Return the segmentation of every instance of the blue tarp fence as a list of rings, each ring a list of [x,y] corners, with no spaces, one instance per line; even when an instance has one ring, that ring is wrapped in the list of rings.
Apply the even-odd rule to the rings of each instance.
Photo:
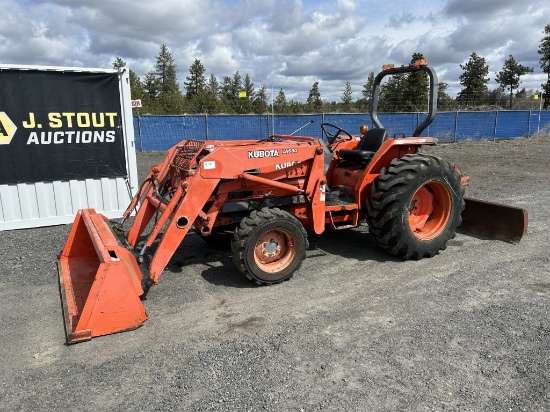
[[[257,140],[266,138],[272,134],[290,134],[322,137],[320,124],[324,122],[334,124],[354,134],[359,134],[359,125],[364,124],[373,127],[369,114],[257,115],[204,115],[154,116],[134,116],[134,124],[136,147],[138,151],[165,151],[180,141],[189,139],[202,140]],[[443,112],[438,114],[432,124],[421,135],[438,138],[440,142],[458,142],[468,140],[498,140],[532,136],[538,133],[550,134],[550,111],[490,111],[486,112]],[[380,120],[391,136],[411,136],[417,126],[426,117],[426,113],[385,113],[378,116]]]

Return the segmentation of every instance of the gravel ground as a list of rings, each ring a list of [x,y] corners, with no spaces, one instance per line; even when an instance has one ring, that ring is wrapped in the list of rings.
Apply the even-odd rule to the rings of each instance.
[[[55,262],[70,229],[69,225],[1,233],[0,324],[0,346],[4,348],[0,370],[0,411],[73,410],[78,411],[159,410],[270,411],[349,410],[550,411],[550,280],[548,163],[550,159],[550,137],[538,137],[508,141],[449,144],[423,150],[457,163],[472,179],[468,196],[525,207],[529,213],[529,232],[519,246],[459,234],[440,255],[420,261],[400,261],[377,249],[365,227],[310,237],[310,247],[301,270],[289,281],[272,287],[257,287],[245,279],[235,268],[226,250],[213,248],[194,235],[187,237],[144,303],[150,319],[138,330],[93,339],[81,344],[66,346]],[[138,154],[139,176],[164,156],[160,154]]]

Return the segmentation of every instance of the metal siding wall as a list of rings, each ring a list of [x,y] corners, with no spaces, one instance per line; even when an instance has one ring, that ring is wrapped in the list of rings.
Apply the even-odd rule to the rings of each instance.
[[[82,181],[74,180],[66,182],[39,182],[32,184],[0,185],[0,230],[7,230],[72,223],[77,210],[81,208],[93,208],[111,218],[120,216],[130,202],[130,197],[126,183],[123,178],[105,178],[96,180],[89,179]]]

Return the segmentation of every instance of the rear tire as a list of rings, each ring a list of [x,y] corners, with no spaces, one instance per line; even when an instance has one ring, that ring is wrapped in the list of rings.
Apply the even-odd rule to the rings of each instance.
[[[434,156],[415,154],[410,154],[398,159],[394,159],[388,168],[383,168],[379,176],[372,184],[370,197],[367,202],[367,218],[370,231],[378,245],[393,255],[407,259],[419,259],[433,256],[446,248],[447,242],[455,236],[457,227],[462,222],[461,215],[464,205],[464,188],[461,184],[461,177],[450,163]]]
[[[272,284],[281,282],[290,278],[300,267],[305,257],[305,253],[308,246],[307,234],[301,223],[292,215],[277,208],[262,208],[264,209],[252,211],[249,217],[243,219],[235,231],[231,246],[234,261],[240,271],[249,279],[254,281],[258,284]]]

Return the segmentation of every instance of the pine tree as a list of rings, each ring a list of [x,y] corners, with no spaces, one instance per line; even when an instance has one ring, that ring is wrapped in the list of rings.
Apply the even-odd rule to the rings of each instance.
[[[204,75],[205,69],[203,65],[199,59],[195,59],[189,69],[189,73],[184,84],[186,88],[186,100],[189,106],[190,112],[201,113],[208,113],[215,110],[216,102],[212,100],[212,95],[208,93],[207,86],[207,81]]]
[[[427,73],[419,70],[414,72],[392,75],[384,85],[380,86],[380,92],[378,105],[380,110],[398,112],[404,112],[425,111],[428,107],[429,79]],[[369,77],[369,81],[364,87],[363,96],[371,95],[374,81],[374,73]],[[424,58],[423,53],[413,53],[411,60],[411,65]]]
[[[162,43],[159,54],[156,57],[156,61],[154,75],[158,85],[158,95],[157,97],[163,114],[180,114],[184,109],[183,98],[177,80],[177,67],[174,62],[174,57],[166,45]]]
[[[224,76],[222,83],[220,87],[220,96],[221,104],[225,113],[242,113],[247,109],[241,106],[241,102],[239,100],[239,92],[243,90],[242,78],[238,70],[232,77],[228,76]]]
[[[490,107],[498,109],[499,108],[505,108],[507,103],[508,98],[501,89],[497,87],[494,89],[487,92],[486,99],[486,104]]]
[[[262,83],[259,87],[255,93],[253,104],[253,109],[254,113],[259,114],[266,113],[268,110],[268,104],[267,87],[265,83]]]
[[[429,79],[427,74],[423,71],[416,71],[406,75],[404,82],[403,99],[402,106],[404,110],[410,112],[423,111],[427,110],[428,106]],[[425,58],[422,53],[413,53],[410,65]]]
[[[380,87],[379,103],[378,105],[380,111],[395,112],[401,112],[405,110],[404,99],[404,92],[406,85],[406,78],[404,74],[396,74],[391,76],[385,84]]]
[[[303,104],[295,100],[291,100],[288,104],[288,111],[289,113],[298,114],[303,112]]]
[[[242,86],[240,91],[244,92],[244,97],[239,94],[240,108],[240,113],[249,113],[253,112],[253,105],[255,94],[254,88],[254,84],[251,79],[248,72],[242,82]]]
[[[442,82],[438,82],[438,94],[437,103],[438,111],[448,111],[452,109],[453,103],[453,99],[446,91],[448,87],[448,83]]]
[[[243,81],[242,86],[242,90],[245,91],[246,95],[248,99],[253,100],[255,96],[254,85],[248,73],[247,73]]]
[[[342,108],[344,112],[350,112],[351,110],[353,100],[352,95],[353,91],[351,85],[349,81],[347,81],[342,95],[341,98],[342,104]]]
[[[288,112],[288,105],[286,100],[286,96],[282,88],[280,90],[274,102],[274,111],[277,113],[284,113]]]
[[[139,77],[135,72],[130,69],[129,72],[130,87],[132,100],[133,99],[142,99],[144,95],[144,91],[143,88],[142,83]]]
[[[145,112],[152,114],[162,114],[162,109],[159,102],[158,98],[159,94],[159,83],[153,71],[149,71],[146,75],[142,83],[143,91],[144,92],[142,105]]]
[[[459,65],[463,72],[459,77],[460,83],[464,88],[459,92],[457,100],[468,108],[471,104],[475,106],[475,105],[483,102],[488,91],[487,84],[490,79],[486,77],[489,71],[489,67],[486,63],[485,59],[472,52],[469,61],[463,65]]]
[[[310,89],[308,97],[306,103],[306,110],[310,113],[318,113],[322,111],[323,105],[319,88],[319,83],[318,81],[313,84],[311,89]]]
[[[219,88],[220,88],[218,80],[214,74],[211,74],[207,84],[207,90],[212,93],[213,93],[216,98],[218,98],[219,94]]]
[[[115,60],[112,65],[114,69],[119,70],[119,71],[125,67],[126,66],[126,62],[120,57],[116,57]]]
[[[231,83],[231,92],[233,104],[233,113],[244,113],[243,107],[241,105],[239,99],[239,93],[243,90],[242,81],[242,77],[238,71],[234,73]]]
[[[204,111],[207,113],[220,113],[219,95],[219,90],[220,88],[218,80],[214,74],[211,74],[206,85],[204,104]]]
[[[131,97],[133,99],[142,99],[144,94],[143,86],[139,77],[135,72],[129,69],[129,74]],[[119,71],[125,68],[127,64],[121,57],[117,57],[113,63],[113,68],[119,70]]]
[[[375,76],[374,72],[370,72],[367,78],[367,82],[363,86],[361,93],[363,98],[357,100],[357,105],[360,111],[369,112],[371,107],[372,96]]]
[[[186,88],[186,95],[187,99],[191,99],[202,94],[206,88],[206,78],[204,75],[205,71],[206,71],[203,65],[199,59],[195,59],[189,69],[189,74],[186,78],[187,81],[184,84]]]
[[[544,98],[544,104],[543,106],[545,110],[549,107],[550,99],[550,24],[547,24],[544,29],[545,36],[541,39],[538,54],[542,55],[539,61],[542,71],[547,74],[547,81],[541,85],[543,90]]]
[[[517,62],[511,54],[508,58],[504,63],[503,69],[497,73],[495,80],[500,84],[500,89],[504,91],[508,89],[510,93],[509,96],[509,109],[512,110],[512,106],[513,94],[514,90],[518,88],[520,83],[520,77],[525,74],[533,72],[533,68],[528,67],[522,65]]]
[[[219,90],[220,105],[223,113],[235,113],[234,106],[234,101],[236,97],[233,92],[232,80],[230,76],[224,76]]]

